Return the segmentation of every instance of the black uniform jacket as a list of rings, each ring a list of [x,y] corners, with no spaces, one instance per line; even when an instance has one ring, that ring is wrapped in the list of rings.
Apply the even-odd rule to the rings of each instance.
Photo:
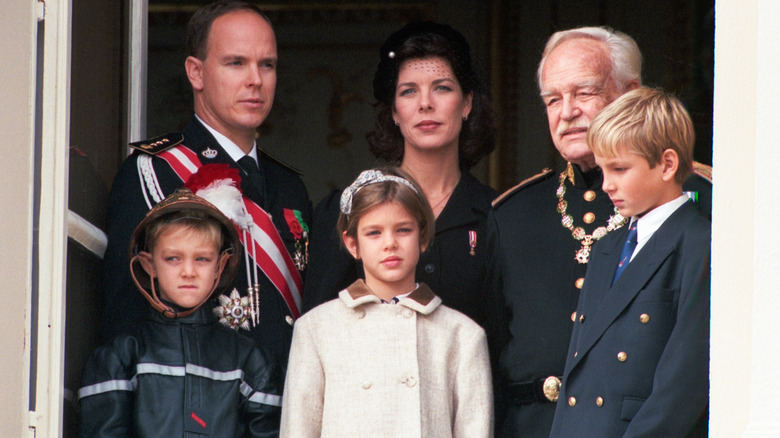
[[[419,259],[416,271],[416,281],[425,283],[442,299],[444,304],[465,314],[484,327],[486,316],[484,306],[487,292],[486,285],[486,219],[490,204],[496,193],[493,189],[483,184],[468,172],[464,172],[445,207],[436,220],[434,241]],[[315,220],[310,247],[310,262],[304,289],[304,311],[338,297],[338,292],[351,284],[358,278],[363,276],[362,268],[343,247],[336,228],[341,191],[334,191],[320,202],[315,210]],[[475,231],[473,254],[469,231]]]
[[[559,182],[561,171],[547,171],[511,189],[496,200],[488,218],[489,271],[492,275],[490,309],[492,316],[487,329],[493,363],[499,365],[493,377],[496,381],[496,424],[501,436],[548,437],[556,405],[547,401],[519,405],[509,403],[507,389],[509,384],[525,384],[552,376],[562,377],[575,313],[587,266],[578,262],[574,257],[582,245],[562,223],[562,214],[557,211]],[[615,214],[614,206],[607,195],[601,190],[602,176],[599,168],[583,174],[575,164],[573,170],[574,184],[566,180],[564,198],[567,202],[567,214],[573,217],[573,227],[582,227],[586,234],[592,234],[595,229],[607,225],[610,217]],[[711,183],[694,174],[684,186],[684,190],[697,192],[700,207],[708,209],[711,204]],[[586,212],[594,214],[591,223],[585,223]]]
[[[597,243],[588,269],[578,308],[551,435],[555,437],[634,437],[643,436],[664,437],[707,436],[705,411],[708,398],[710,287],[710,224],[689,201],[670,216],[633,258],[613,285],[612,280],[627,234],[627,227],[610,234]],[[704,423],[693,429],[699,418]]]
[[[154,204],[150,196],[145,179],[139,170],[138,159],[142,152],[136,150],[122,165],[115,179],[109,199],[108,212],[108,247],[106,252],[104,279],[106,306],[103,334],[105,341],[119,333],[127,333],[140,319],[149,305],[138,292],[132,282],[129,269],[128,246],[132,231],[150,209],[147,201]],[[283,209],[292,209],[301,211],[305,221],[310,223],[311,205],[305,187],[298,174],[258,149],[258,157],[265,184],[263,188],[256,188],[241,170],[243,192],[272,216],[273,222],[291,255],[294,250],[295,240],[284,218]],[[282,365],[286,365],[292,334],[292,323],[291,312],[279,292],[261,272],[260,277],[260,324],[252,329],[251,335],[259,345],[271,351]],[[193,118],[183,132],[183,144],[195,151],[203,164],[216,163],[225,163],[240,169],[203,125]],[[157,181],[166,197],[184,184],[163,159],[154,156],[152,162]],[[236,287],[242,295],[246,295],[247,279],[245,271],[245,261],[241,259],[239,270],[227,292]],[[203,153],[208,149],[216,152],[216,156],[209,158],[212,154]],[[175,133],[165,138],[178,138]]]
[[[264,356],[251,339],[219,324],[208,305],[188,316],[178,319],[170,319],[150,310],[149,315],[130,335],[120,335],[110,343],[97,349],[86,365],[79,394],[81,437],[195,437],[208,436],[231,437],[278,437],[281,409],[281,377],[274,361]]]

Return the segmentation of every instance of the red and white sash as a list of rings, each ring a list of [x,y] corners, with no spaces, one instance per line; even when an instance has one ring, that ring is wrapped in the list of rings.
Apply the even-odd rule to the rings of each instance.
[[[254,261],[280,293],[291,311],[293,318],[297,319],[300,315],[301,303],[302,280],[298,271],[268,213],[249,198],[243,195],[243,201],[256,226],[251,228],[251,242],[246,242],[245,235],[237,228],[242,244],[249,249],[249,253],[254,255]],[[184,145],[179,145],[155,155],[166,161],[183,182],[187,181],[202,165],[196,153]]]

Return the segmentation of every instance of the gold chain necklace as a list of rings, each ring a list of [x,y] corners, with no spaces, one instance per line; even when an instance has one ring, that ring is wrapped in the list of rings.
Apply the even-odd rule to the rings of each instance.
[[[593,244],[608,233],[620,227],[626,223],[628,219],[619,214],[618,209],[614,208],[615,215],[610,216],[607,222],[607,226],[602,226],[595,229],[592,234],[586,234],[584,228],[580,227],[574,227],[574,220],[573,216],[567,214],[567,202],[564,198],[566,191],[565,181],[568,173],[570,180],[573,180],[573,171],[569,162],[566,170],[561,173],[559,179],[559,186],[556,193],[558,200],[557,210],[562,216],[561,222],[563,226],[572,232],[572,237],[581,242],[582,245],[580,249],[576,251],[574,258],[581,264],[588,264],[590,252]]]

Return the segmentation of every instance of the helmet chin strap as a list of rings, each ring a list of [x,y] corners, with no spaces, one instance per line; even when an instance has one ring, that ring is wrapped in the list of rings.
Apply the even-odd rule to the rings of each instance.
[[[151,288],[151,294],[142,286],[136,277],[133,265],[136,261],[140,262],[138,254],[130,260],[130,268],[131,276],[137,288],[142,294],[147,301],[151,304],[153,308],[167,317],[174,319],[189,316],[197,310],[211,298],[219,283],[223,269],[230,257],[230,253],[226,250],[221,255],[217,267],[217,274],[210,291],[201,302],[191,308],[181,312],[163,303],[160,299],[156,291],[154,278],[150,278]]]

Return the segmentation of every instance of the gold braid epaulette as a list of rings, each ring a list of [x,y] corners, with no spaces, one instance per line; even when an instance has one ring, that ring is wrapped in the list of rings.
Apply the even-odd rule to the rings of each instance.
[[[502,203],[503,201],[518,190],[530,184],[549,176],[553,173],[553,169],[545,168],[540,173],[530,177],[522,181],[518,184],[504,192],[495,199],[493,200],[491,205],[495,207]]]
[[[184,138],[182,133],[169,133],[164,135],[136,142],[133,142],[128,145],[132,148],[151,155],[155,155],[177,145],[181,144],[183,142]]]
[[[705,179],[711,183],[713,182],[712,171],[712,167],[708,165],[694,161],[693,164],[693,173]]]

